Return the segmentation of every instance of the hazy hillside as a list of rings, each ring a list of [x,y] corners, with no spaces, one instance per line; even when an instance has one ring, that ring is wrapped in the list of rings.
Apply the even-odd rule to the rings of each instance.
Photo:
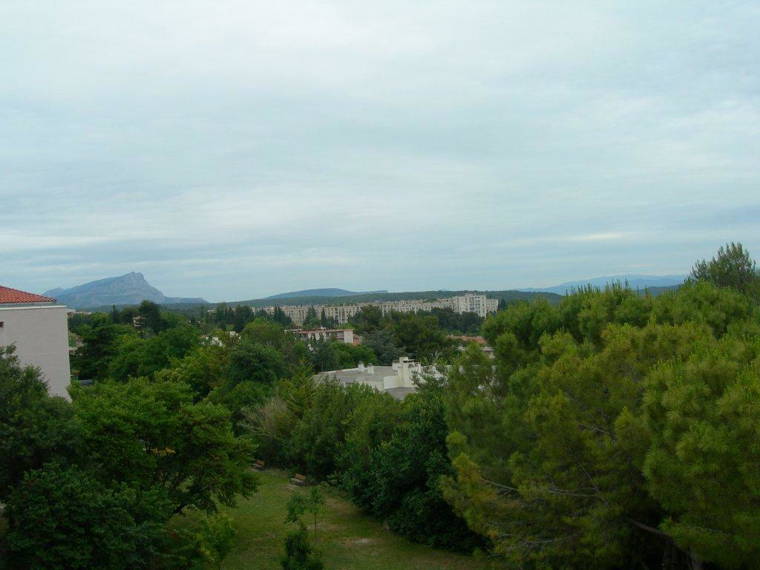
[[[618,283],[626,285],[630,288],[635,290],[652,289],[663,289],[676,287],[682,284],[686,277],[685,275],[667,275],[663,276],[651,275],[626,274],[618,275],[597,277],[584,280],[572,281],[565,282],[554,286],[543,288],[521,288],[520,291],[533,292],[549,292],[561,295],[565,295],[581,287],[589,285],[600,288],[604,288],[607,284]]]
[[[367,292],[355,292],[337,288],[322,288],[320,289],[311,289],[299,291],[283,293],[266,297],[266,299],[298,298],[307,297],[343,297],[350,296],[373,293],[386,293],[386,290],[382,290]]]
[[[420,300],[445,298],[464,294],[473,291],[458,291],[438,290],[436,291],[404,292],[385,292],[363,293],[334,297],[312,296],[283,297],[246,300],[228,303],[232,305],[242,304],[257,307],[272,305],[319,304],[348,304],[377,301]],[[507,303],[522,300],[528,300],[540,297],[546,298],[551,302],[558,302],[562,297],[553,293],[516,291],[512,290],[505,290],[501,291],[479,291],[491,298],[504,299]]]
[[[206,303],[202,298],[190,298],[168,297],[147,282],[141,273],[132,272],[121,276],[102,279],[90,282],[67,289],[58,288],[47,291],[43,294],[56,298],[59,302],[78,309],[100,307],[114,305],[134,305],[146,300],[161,304],[190,303]]]

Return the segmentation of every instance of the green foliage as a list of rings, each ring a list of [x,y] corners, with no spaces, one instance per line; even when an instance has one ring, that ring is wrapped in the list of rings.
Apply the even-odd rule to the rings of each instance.
[[[444,500],[439,487],[440,476],[452,474],[445,443],[447,429],[444,417],[443,387],[430,381],[421,392],[402,403],[362,385],[343,386],[331,380],[316,382],[309,376],[279,384],[277,397],[257,409],[247,412],[248,426],[257,444],[260,457],[271,463],[292,466],[314,478],[333,480],[348,492],[353,502],[376,517],[387,520],[392,529],[415,541],[456,550],[469,551],[485,542],[472,533]],[[307,497],[295,495],[290,520],[298,520],[309,504]]]
[[[731,281],[705,279],[656,298],[640,296],[617,285],[602,291],[584,288],[554,307],[547,304],[513,305],[485,322],[482,333],[496,349],[496,361],[489,361],[472,345],[450,372],[445,395],[449,450],[456,475],[444,479],[445,496],[474,530],[493,540],[494,550],[516,566],[530,568],[557,567],[618,568],[623,560],[629,567],[707,561],[727,567],[750,567],[756,559],[760,524],[757,496],[757,401],[760,384],[758,328],[753,300]],[[673,556],[674,545],[682,554]]]
[[[375,406],[376,414],[368,414],[366,409],[357,410],[354,427],[348,439],[344,461],[347,465],[341,477],[342,485],[349,493],[355,503],[375,516],[386,521],[392,530],[414,541],[448,549],[470,552],[476,547],[484,545],[484,541],[471,532],[464,522],[444,499],[439,487],[440,477],[454,473],[447,456],[446,443],[447,427],[444,417],[443,388],[430,382],[418,393],[407,397],[395,415],[387,414],[380,415],[381,408]]]
[[[314,539],[316,540],[317,536],[317,528],[318,516],[325,510],[325,501],[324,496],[319,487],[311,487],[307,494],[295,493],[288,502],[287,507],[286,522],[295,523],[306,526],[302,518],[308,514],[312,517]]]
[[[81,325],[77,330],[83,345],[76,351],[72,359],[72,367],[80,379],[105,379],[108,375],[110,362],[118,353],[122,337],[136,337],[136,332],[129,326],[112,324],[104,315],[92,320],[90,324]]]
[[[317,383],[307,396],[304,407],[299,410],[294,409],[297,419],[287,444],[287,453],[291,463],[313,477],[323,480],[336,472],[339,458],[345,442],[348,430],[348,422],[361,401],[374,397],[375,393],[373,389],[363,385],[353,385],[346,387],[335,381],[329,380]],[[290,400],[290,394],[285,393],[283,397]]]
[[[256,456],[276,465],[288,465],[287,445],[292,431],[297,420],[296,416],[289,408],[286,402],[279,396],[274,396],[261,405],[243,411],[243,426],[252,436],[256,444]]]
[[[272,318],[272,320],[277,323],[286,328],[292,328],[294,325],[293,321],[289,318],[279,306],[275,306]]]
[[[487,319],[482,328],[483,335],[492,347],[496,344],[498,337],[507,332],[512,333],[523,349],[530,349],[535,347],[542,334],[554,332],[560,328],[561,318],[559,310],[545,301],[541,300],[534,303],[517,303]]]
[[[682,324],[688,322],[695,322],[707,324],[716,335],[724,335],[728,330],[730,325],[751,318],[754,310],[750,299],[738,292],[727,288],[720,288],[708,282],[685,283],[678,291],[666,293],[657,298],[653,308],[652,315],[658,322],[677,324]]]
[[[223,405],[232,413],[232,419],[236,430],[244,415],[244,410],[260,405],[273,394],[276,381],[287,376],[289,369],[282,352],[273,346],[256,342],[245,337],[242,341],[232,346],[229,352],[229,364],[224,381],[209,394],[208,400]]]
[[[396,345],[395,339],[392,331],[385,329],[379,329],[363,335],[362,340],[362,346],[367,347],[376,355],[377,363],[381,365],[389,365],[403,355],[404,351]]]
[[[27,472],[22,482],[9,497],[5,513],[11,525],[6,537],[10,566],[18,568],[92,568],[115,569],[147,568],[155,553],[154,546],[162,539],[164,522],[171,512],[169,504],[161,494],[153,491],[142,492],[123,484],[111,489],[88,473],[73,467],[65,468],[52,462],[41,469]]]
[[[370,334],[384,327],[383,314],[381,308],[377,306],[368,305],[361,308],[361,309],[351,320],[352,323],[356,332],[361,335]]]
[[[172,362],[172,366],[159,371],[155,376],[157,380],[185,383],[191,387],[196,400],[204,398],[213,390],[225,384],[228,380],[229,360],[229,350],[225,346],[214,344],[199,347],[183,358]]]
[[[449,308],[445,309],[435,308],[431,312],[432,316],[436,317],[439,327],[447,332],[455,334],[474,335],[478,334],[484,319],[475,313],[470,312],[460,313],[454,312],[454,310]]]
[[[318,517],[325,509],[325,498],[319,487],[312,487],[308,493],[294,493],[288,500],[285,521],[289,523],[294,523],[298,524],[298,529],[287,536],[285,540],[285,555],[281,560],[282,567],[287,570],[318,570],[324,567],[319,556],[310,545],[305,523],[302,518],[308,514],[312,516],[313,522],[314,539],[317,539],[317,523]]]
[[[251,382],[265,386],[273,386],[276,380],[285,377],[287,369],[282,353],[273,347],[247,340],[243,341],[232,348],[230,353],[229,386],[233,387],[243,382]]]
[[[316,340],[309,343],[311,359],[314,369],[318,372],[357,367],[358,363],[373,364],[377,363],[377,359],[372,349],[365,345],[354,345],[332,340]]]
[[[422,362],[432,363],[440,359],[450,357],[454,351],[453,344],[439,328],[437,319],[433,316],[423,316],[413,313],[393,313],[391,328],[397,346],[402,347],[407,354]]]
[[[308,535],[305,527],[301,525],[298,530],[291,533],[286,537],[285,544],[285,554],[281,561],[281,565],[284,570],[322,570],[324,566],[318,555],[314,553],[314,551],[309,542]]]
[[[315,309],[312,305],[307,311],[307,314],[302,325],[304,329],[305,328],[318,328],[321,324],[320,319],[317,314]]]
[[[162,318],[159,305],[147,300],[143,300],[137,309],[137,313],[140,319],[141,329],[151,331],[154,333],[159,333],[167,327],[167,323]]]
[[[487,544],[513,568],[698,567],[701,562],[727,568],[753,567],[760,553],[758,410],[760,395],[759,289],[755,264],[740,244],[728,244],[712,260],[696,263],[690,282],[656,298],[613,285],[601,291],[585,287],[558,303],[513,303],[482,323],[482,333],[496,352],[492,361],[474,344],[458,357],[444,331],[473,332],[477,317],[436,310],[433,314],[382,314],[378,307],[368,307],[354,318],[366,344],[356,347],[331,341],[306,345],[284,331],[290,320],[278,309],[269,317],[246,307],[220,307],[189,322],[150,303],[105,315],[75,316],[70,324],[83,343],[73,359],[81,377],[99,380],[94,387],[73,386],[73,403],[48,396],[37,371],[19,366],[10,348],[0,352],[0,499],[5,503],[8,528],[5,547],[15,567],[192,568],[218,566],[231,547],[234,531],[228,518],[207,518],[196,527],[166,533],[167,518],[193,507],[209,513],[256,488],[249,466],[256,444],[258,457],[336,483],[363,509],[411,540],[464,551]],[[445,383],[431,379],[402,403],[365,386],[313,380],[313,371],[352,367],[359,362],[387,364],[403,353],[427,362],[451,362]],[[310,495],[294,495],[288,518],[302,528],[287,538],[283,568],[321,567],[302,524],[309,515],[316,524],[324,499],[315,488]],[[210,332],[213,322],[241,333]],[[310,324],[326,321],[310,310]]]
[[[221,406],[205,402],[193,403],[193,395],[188,385],[170,382],[151,383],[143,379],[135,379],[123,384],[103,383],[75,392],[73,407],[83,443],[88,451],[88,460],[103,481],[123,481],[138,489],[148,490],[158,486],[166,495],[172,506],[173,512],[178,513],[190,506],[212,512],[218,503],[232,504],[237,494],[247,495],[255,490],[255,478],[249,468],[253,450],[249,440],[233,435],[228,410]]]
[[[232,541],[226,523],[211,519],[194,533],[166,533],[168,518],[191,507],[211,512],[220,504],[231,505],[238,494],[246,496],[256,489],[256,479],[250,468],[253,450],[250,440],[234,435],[231,411],[203,397],[230,381],[230,343],[199,346],[199,331],[177,319],[161,317],[166,330],[138,337],[133,328],[109,323],[111,318],[97,315],[76,324],[86,343],[78,356],[85,367],[98,368],[99,381],[93,387],[71,386],[72,402],[50,397],[36,369],[20,367],[11,349],[1,349],[0,362],[0,500],[5,503],[8,529],[0,555],[7,551],[11,567],[110,568],[194,568],[218,564]],[[108,380],[102,369],[110,368],[122,383]],[[143,372],[151,377],[129,378]],[[237,385],[255,386],[248,380]]]
[[[449,310],[437,309],[431,313],[406,313],[394,312],[384,315],[378,306],[366,306],[351,319],[355,330],[362,338],[362,345],[372,350],[380,364],[388,365],[400,356],[406,355],[427,363],[447,360],[456,353],[454,344],[446,335],[444,328],[450,332],[473,331],[480,325],[479,316],[471,314],[458,315]],[[473,321],[474,317],[478,322]]]
[[[22,480],[24,472],[42,467],[44,463],[60,456],[70,455],[76,438],[71,422],[71,409],[63,399],[50,397],[38,369],[20,366],[14,347],[0,347],[0,502],[6,499],[12,488]]]
[[[221,569],[223,560],[230,552],[234,543],[235,531],[232,520],[228,515],[221,514],[217,514],[212,516],[208,516],[203,519],[200,530],[195,535],[199,550],[206,563],[215,567]]]
[[[378,447],[391,438],[402,417],[403,408],[400,402],[387,395],[377,396],[360,401],[349,418],[350,428],[346,436],[346,441],[339,458],[340,486],[346,490],[354,503],[365,511],[371,511],[376,493],[373,460],[374,454]]]
[[[249,339],[256,343],[271,347],[281,352],[287,366],[287,374],[292,375],[303,367],[309,360],[309,353],[306,343],[298,339],[292,334],[287,332],[280,324],[258,318],[245,327],[242,336],[243,340]]]
[[[732,242],[719,248],[717,255],[709,261],[701,260],[694,265],[691,274],[691,278],[696,281],[707,281],[718,287],[731,288],[742,293],[757,296],[760,291],[760,277],[757,272],[755,262],[751,257],[748,251],[744,249],[741,243]]]
[[[118,381],[125,381],[130,378],[149,376],[169,366],[172,360],[183,358],[200,345],[198,330],[186,325],[164,330],[155,336],[142,338],[131,335],[124,335],[116,342],[115,353],[108,365],[108,376]]]
[[[760,557],[760,482],[758,436],[760,421],[760,346],[756,341],[750,344],[730,338],[705,342],[685,360],[663,363],[649,375],[641,428],[651,434],[651,444],[643,464],[649,490],[668,513],[661,527],[685,549],[696,552],[705,560],[716,562],[727,568],[751,567]]]

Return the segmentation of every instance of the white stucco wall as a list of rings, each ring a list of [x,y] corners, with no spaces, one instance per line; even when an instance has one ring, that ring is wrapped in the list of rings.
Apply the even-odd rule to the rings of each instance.
[[[33,365],[40,368],[51,394],[69,398],[66,389],[70,382],[70,373],[68,339],[67,307],[59,305],[34,305],[30,306],[20,306],[0,307],[0,322],[4,323],[0,330],[0,346],[15,344],[16,354],[23,365]]]

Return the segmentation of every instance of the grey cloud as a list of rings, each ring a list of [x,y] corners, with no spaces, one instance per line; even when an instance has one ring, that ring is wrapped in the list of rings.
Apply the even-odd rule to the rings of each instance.
[[[501,2],[372,3],[291,1],[275,4],[232,0],[224,2],[2,2],[0,13],[5,32],[0,40],[0,224],[3,283],[36,291],[138,269],[169,294],[234,299],[318,286],[403,289],[528,286],[613,273],[680,273],[728,239],[742,240],[752,251],[760,251],[760,232],[754,224],[760,175],[760,82],[755,63],[760,55],[760,10],[755,2]]]

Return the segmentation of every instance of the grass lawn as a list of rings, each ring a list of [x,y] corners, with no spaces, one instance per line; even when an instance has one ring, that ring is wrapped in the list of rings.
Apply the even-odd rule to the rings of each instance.
[[[411,542],[384,529],[381,523],[361,513],[332,489],[326,489],[326,510],[319,520],[317,545],[323,554],[326,570],[384,570],[399,569],[422,570],[448,569],[455,570],[483,570],[493,568],[487,561],[437,550]],[[284,522],[287,502],[292,493],[304,491],[289,484],[285,472],[269,470],[260,474],[260,489],[251,498],[238,501],[237,507],[225,511],[233,518],[237,533],[235,546],[222,565],[225,570],[241,569],[274,570],[281,568],[278,560],[283,551],[284,538],[295,526]]]

